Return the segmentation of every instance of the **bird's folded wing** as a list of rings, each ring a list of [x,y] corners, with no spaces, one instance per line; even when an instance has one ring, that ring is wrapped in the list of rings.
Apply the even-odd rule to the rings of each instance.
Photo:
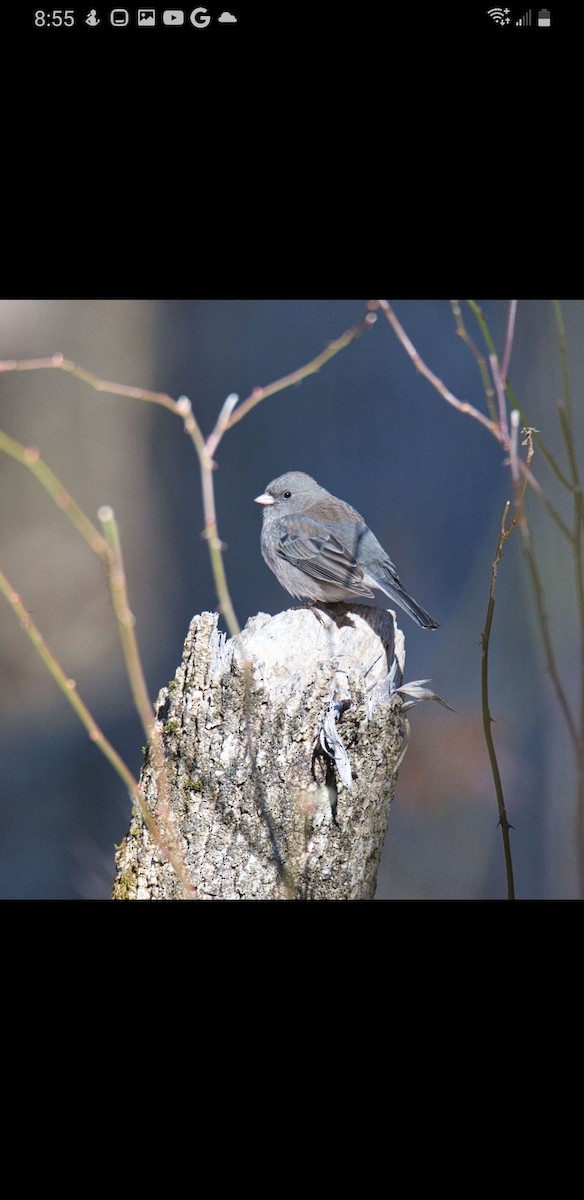
[[[330,532],[323,532],[321,526],[305,517],[298,518],[290,517],[278,523],[276,553],[283,559],[312,578],[340,585],[363,596],[374,596],[363,580],[363,571],[349,550]]]

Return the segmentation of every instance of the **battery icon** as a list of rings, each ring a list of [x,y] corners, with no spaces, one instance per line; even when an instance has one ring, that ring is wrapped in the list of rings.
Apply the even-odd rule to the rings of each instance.
[[[544,9],[538,11],[538,26],[551,26],[551,19],[549,10]]]

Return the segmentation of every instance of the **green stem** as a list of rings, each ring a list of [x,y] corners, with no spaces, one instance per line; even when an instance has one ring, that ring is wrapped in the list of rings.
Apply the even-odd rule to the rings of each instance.
[[[544,598],[544,591],[531,541],[529,530],[523,509],[518,514],[518,521],[522,537],[523,547],[532,584],[536,605],[536,613],[543,642],[546,662],[546,669],[549,675],[557,697],[576,755],[578,752],[579,742],[577,729],[560,679],[555,660],[549,629],[549,623]]]
[[[34,447],[28,447],[16,441],[0,430],[0,449],[29,470],[47,491],[57,506],[68,518],[90,547],[107,567],[107,555],[106,544],[102,535],[72,498],[56,475],[41,458],[38,449]]]
[[[75,681],[67,677],[60,664],[48,646],[18,594],[0,569],[0,588],[16,615],[26,634],[68,702],[75,712],[92,741],[101,752],[125,784],[132,798],[137,804],[155,842],[163,855],[171,864],[182,884],[186,895],[191,899],[195,894],[184,863],[164,836],[147,803],[138,783],[119,754],[103,733],[87,706],[78,694]]]
[[[116,616],[128,676],[136,709],[139,715],[146,738],[150,738],[155,719],[142,666],[135,630],[135,618],[129,607],[125,572],[118,526],[111,506],[102,506],[98,512],[108,549],[110,587],[114,612]]]
[[[492,422],[497,423],[497,412],[495,402],[495,394],[485,356],[481,352],[469,335],[463,320],[461,308],[458,300],[451,300],[450,302],[456,324],[457,334],[467,346],[477,363],[480,372],[487,403]]]

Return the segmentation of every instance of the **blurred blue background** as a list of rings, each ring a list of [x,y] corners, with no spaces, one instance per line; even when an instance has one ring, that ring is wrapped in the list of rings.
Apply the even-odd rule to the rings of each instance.
[[[229,587],[240,625],[259,611],[274,613],[292,604],[262,561],[259,543],[261,515],[252,499],[284,470],[301,469],[359,509],[388,551],[407,590],[441,622],[441,630],[426,632],[398,613],[406,638],[406,679],[428,678],[456,713],[427,702],[411,712],[412,739],[399,775],[378,882],[378,899],[501,899],[506,893],[497,807],[482,731],[480,701],[480,643],[502,510],[512,488],[499,444],[476,422],[452,409],[416,370],[381,313],[374,326],[312,377],[258,405],[219,445],[215,481],[218,520]],[[60,370],[0,375],[0,427],[12,437],[39,451],[92,520],[101,504],[111,504],[120,525],[131,599],[151,697],[174,676],[191,616],[217,606],[203,528],[198,460],[179,420],[156,406],[96,392]],[[106,379],[189,397],[202,430],[208,433],[227,394],[243,397],[303,365],[364,315],[367,300],[144,300],[16,301],[0,301],[0,359],[37,358],[59,352]],[[0,899],[105,899],[111,894],[115,848],[129,828],[130,801],[123,785],[87,737],[4,601],[0,597]],[[575,775],[570,745],[546,672],[518,532],[508,541],[498,579],[491,649],[491,709],[512,837],[517,894],[523,900],[578,897]],[[99,562],[28,471],[0,454],[1,565],[104,731],[137,774],[144,736],[133,710],[107,587]],[[556,407],[563,397],[558,339],[550,301],[519,301],[510,376],[518,404],[564,465]],[[574,709],[580,692],[572,557],[534,495],[528,496],[528,515],[542,575],[560,672]],[[456,396],[486,410],[477,364],[457,334],[448,300],[392,301],[419,354]],[[583,446],[584,301],[564,302],[579,444]],[[508,301],[479,301],[500,354],[503,350]],[[570,524],[570,506],[540,455],[532,469]],[[468,308],[463,310],[468,331],[484,350],[481,335]]]

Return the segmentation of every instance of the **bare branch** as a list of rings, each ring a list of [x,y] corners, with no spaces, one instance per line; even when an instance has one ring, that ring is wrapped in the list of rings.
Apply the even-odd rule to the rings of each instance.
[[[500,368],[500,374],[502,386],[506,387],[508,378],[508,374],[512,350],[517,306],[517,300],[511,300],[509,310],[503,361]]]
[[[235,409],[227,423],[227,428],[231,428],[240,420],[254,407],[263,400],[277,393],[302,381],[309,376],[316,373],[333,357],[348,346],[362,333],[373,326],[376,320],[376,315],[370,311],[362,320],[328,345],[324,351],[304,366],[271,384],[265,387],[256,387],[248,398]]]
[[[90,739],[104,755],[126,786],[131,796],[135,801],[150,832],[161,852],[173,868],[183,887],[186,897],[193,898],[194,892],[181,856],[164,834],[150,809],[140,786],[121,757],[103,733],[87,706],[78,694],[75,681],[68,677],[45,641],[20,597],[0,569],[0,588],[19,620],[21,626],[70,705],[86,730]]]
[[[384,300],[378,300],[374,302],[380,307],[416,368],[434,387],[451,406],[477,420],[495,436],[497,440],[502,441],[501,433],[496,424],[468,402],[458,400],[440,379],[427,367],[404,330],[388,302]]]

